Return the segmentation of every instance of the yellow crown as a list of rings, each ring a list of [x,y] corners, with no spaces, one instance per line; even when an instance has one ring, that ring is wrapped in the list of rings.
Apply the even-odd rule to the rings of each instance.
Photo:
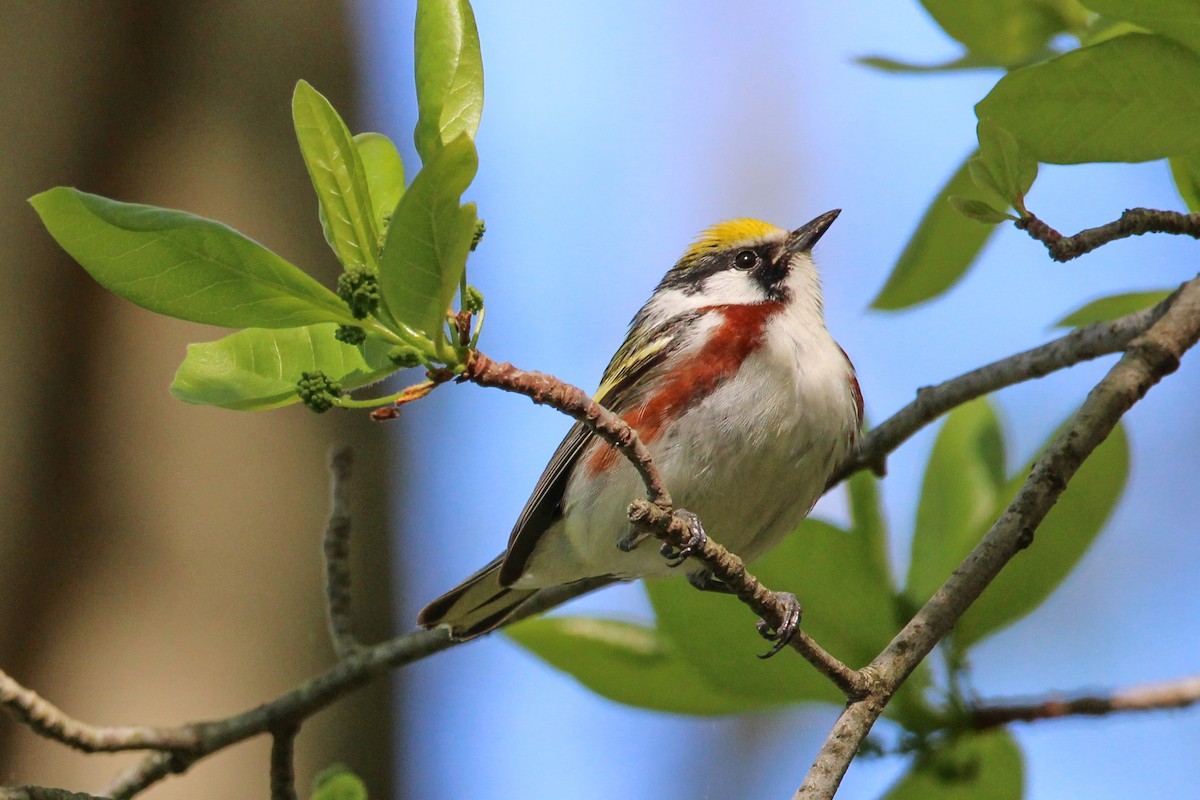
[[[786,236],[787,232],[775,226],[759,220],[748,218],[737,218],[718,223],[710,227],[700,234],[694,243],[689,246],[681,260],[691,261],[711,252],[727,249],[740,244],[749,244]]]

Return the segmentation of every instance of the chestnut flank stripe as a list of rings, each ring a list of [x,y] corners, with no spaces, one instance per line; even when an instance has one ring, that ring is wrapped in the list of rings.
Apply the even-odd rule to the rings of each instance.
[[[774,301],[750,305],[718,305],[699,308],[700,313],[716,312],[721,314],[723,321],[703,347],[677,367],[666,379],[662,388],[639,406],[622,415],[623,420],[636,430],[644,443],[649,444],[654,441],[668,422],[681,416],[685,410],[697,404],[728,379],[734,376],[744,360],[764,343],[766,322],[783,308],[783,301]],[[595,476],[612,466],[617,460],[618,452],[606,443],[598,440],[592,445],[587,467],[590,475]]]

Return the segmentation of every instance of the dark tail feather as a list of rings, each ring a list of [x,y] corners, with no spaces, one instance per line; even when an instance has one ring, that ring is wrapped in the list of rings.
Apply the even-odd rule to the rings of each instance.
[[[428,604],[418,615],[417,624],[425,628],[448,626],[454,639],[468,639],[491,631],[503,624],[514,610],[537,593],[537,589],[513,589],[499,585],[499,575],[503,554],[455,588]]]

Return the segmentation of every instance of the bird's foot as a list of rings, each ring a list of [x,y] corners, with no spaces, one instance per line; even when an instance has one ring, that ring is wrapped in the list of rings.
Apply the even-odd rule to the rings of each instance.
[[[674,515],[683,521],[688,529],[688,537],[680,548],[666,543],[660,548],[660,554],[667,559],[667,565],[671,568],[676,568],[685,562],[687,558],[703,549],[708,540],[699,518],[691,512],[680,508],[675,510]]]
[[[775,655],[787,645],[799,630],[802,612],[801,605],[794,594],[787,592],[776,592],[775,597],[783,603],[785,607],[783,622],[778,629],[774,629],[763,620],[757,621],[757,630],[763,638],[773,643],[771,649],[766,653],[759,656],[762,660]]]

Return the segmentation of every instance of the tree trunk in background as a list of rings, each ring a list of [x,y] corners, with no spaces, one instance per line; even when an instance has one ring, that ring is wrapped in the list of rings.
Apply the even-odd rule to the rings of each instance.
[[[0,6],[0,271],[0,372],[3,376],[0,505],[0,667],[79,718],[100,724],[171,724],[226,715],[264,701],[333,663],[321,602],[320,536],[327,508],[327,451],[335,439],[356,445],[356,599],[363,638],[380,638],[390,631],[384,430],[359,415],[332,413],[319,418],[301,407],[266,413],[241,413],[183,405],[166,388],[188,342],[219,338],[225,331],[158,317],[107,294],[57,248],[24,199],[60,183],[127,200],[181,208],[226,222],[332,284],[337,264],[317,225],[316,203],[290,127],[290,93],[296,79],[306,77],[353,121],[355,71],[347,11],[334,2],[6,2]],[[365,778],[374,797],[390,796],[390,706],[387,682],[382,680],[306,725],[297,744],[301,796],[315,771],[342,760]],[[0,721],[0,781],[96,790],[136,756],[83,756]],[[152,797],[265,797],[269,742],[261,738],[203,762],[150,792]]]

